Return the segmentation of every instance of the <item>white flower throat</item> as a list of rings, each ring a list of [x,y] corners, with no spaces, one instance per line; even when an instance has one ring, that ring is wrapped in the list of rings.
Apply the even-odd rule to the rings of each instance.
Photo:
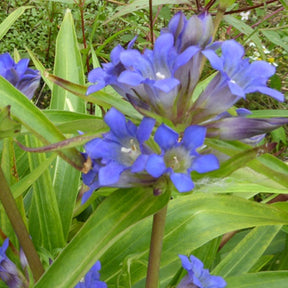
[[[138,141],[132,138],[127,141],[127,145],[125,142],[125,146],[122,146],[121,149],[121,162],[126,165],[127,165],[131,166],[141,153]]]
[[[156,76],[158,80],[162,80],[166,78],[166,76],[160,72],[158,72],[157,71]]]

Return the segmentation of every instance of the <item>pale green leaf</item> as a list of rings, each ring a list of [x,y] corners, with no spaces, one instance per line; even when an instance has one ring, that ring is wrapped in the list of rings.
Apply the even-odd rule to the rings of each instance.
[[[13,25],[16,20],[23,14],[26,9],[29,9],[33,7],[31,6],[22,6],[13,11],[0,25],[0,40],[2,39],[7,32]]]

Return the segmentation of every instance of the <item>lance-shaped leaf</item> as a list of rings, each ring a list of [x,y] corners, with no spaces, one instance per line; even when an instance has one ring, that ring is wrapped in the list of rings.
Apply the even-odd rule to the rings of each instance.
[[[287,287],[288,277],[288,272],[286,271],[268,271],[270,272],[249,273],[225,279],[227,283],[227,287],[225,288],[261,288],[265,287],[274,288],[285,288]]]
[[[10,118],[10,106],[7,106],[2,109],[0,109],[0,139],[4,139],[3,138],[12,136],[16,133],[20,131],[21,127],[21,124],[18,122]]]
[[[132,106],[129,102],[125,101],[123,98],[115,96],[115,94],[112,95],[102,91],[98,91],[90,95],[86,95],[87,87],[76,83],[74,83],[54,75],[45,72],[44,77],[55,84],[58,85],[66,90],[83,99],[88,102],[90,102],[100,106],[104,108],[109,108],[112,106],[124,114],[133,117],[131,118],[141,119],[142,117]]]
[[[257,203],[233,196],[221,195],[214,195],[194,192],[194,194],[187,195],[175,198],[169,203],[168,211],[167,215],[161,260],[161,270],[160,275],[162,275],[160,287],[167,287],[175,272],[179,269],[181,265],[177,254],[187,254],[203,245],[213,239],[228,232],[255,226],[275,225],[288,223],[288,214],[284,211],[272,206]],[[131,270],[131,279],[133,288],[142,288],[145,282],[146,268],[142,263],[148,260],[149,242],[149,232],[151,228],[151,222],[149,218],[134,227],[129,228],[124,236],[117,241],[105,254],[101,259],[103,280],[108,279],[108,287],[113,287],[120,271],[120,267],[114,263],[121,263],[129,254],[138,253],[142,255],[137,263],[133,263]]]
[[[54,142],[62,141],[66,139],[63,135],[44,114],[41,110],[36,107],[33,103],[28,100],[26,96],[25,96],[6,80],[2,77],[0,77],[0,89],[1,93],[0,102],[0,107],[4,107],[11,104],[11,114],[16,117],[17,117],[19,122],[23,124],[27,130],[33,134],[45,144],[56,143]],[[80,153],[75,148],[71,148],[59,152],[60,156],[64,158],[68,162],[76,168],[80,170],[83,168],[84,159]]]
[[[23,14],[26,9],[32,8],[32,6],[22,6],[13,11],[0,25],[0,41],[3,37],[12,26],[17,19]]]
[[[121,236],[125,233],[127,229],[148,216],[153,214],[167,204],[170,194],[166,193],[156,197],[153,194],[152,189],[134,189],[126,190],[122,189],[117,191],[109,197],[105,199],[91,216],[81,229],[59,256],[35,286],[35,288],[46,288],[55,287],[60,288],[73,287],[86,273],[101,256],[118,241]],[[118,268],[118,264],[114,263]]]

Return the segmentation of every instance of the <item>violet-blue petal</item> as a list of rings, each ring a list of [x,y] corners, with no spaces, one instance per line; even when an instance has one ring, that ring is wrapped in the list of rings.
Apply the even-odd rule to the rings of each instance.
[[[165,78],[167,79],[162,79],[155,82],[154,87],[158,88],[159,89],[164,92],[168,93],[172,90],[178,85],[180,84],[180,81],[178,79],[172,78]]]
[[[245,97],[245,93],[242,87],[240,86],[235,82],[230,80],[228,83],[228,85],[232,94],[237,96],[245,98],[243,97]]]
[[[154,138],[154,139],[161,148],[165,151],[172,147],[177,143],[179,135],[173,130],[169,127],[163,124],[161,124],[155,133]]]
[[[196,53],[200,51],[200,48],[196,46],[191,46],[186,49],[180,54],[177,56],[174,67],[173,66],[174,71],[176,71],[182,66],[189,62],[189,61]],[[187,75],[183,75],[183,77],[187,77]]]
[[[146,164],[146,171],[152,176],[156,178],[160,177],[166,170],[167,169],[163,157],[160,156],[155,154],[153,154],[149,156],[149,157]]]
[[[224,67],[231,68],[237,67],[239,62],[242,58],[245,52],[243,46],[236,41],[234,40],[228,40],[222,43],[222,52],[224,60]]]
[[[194,184],[190,176],[184,173],[171,173],[170,178],[174,185],[176,187],[179,192],[186,192],[190,191],[194,188]]]
[[[138,73],[139,72],[125,70],[119,75],[118,79],[119,83],[121,83],[133,86],[137,86],[141,84],[145,79],[142,75]]]
[[[129,135],[128,130],[127,132],[126,120],[124,115],[116,109],[112,107],[106,114],[104,118],[105,123],[109,126],[112,132],[118,137],[122,138],[124,134],[125,135]]]
[[[29,60],[30,59],[23,59],[19,60],[19,61],[16,66],[16,70],[19,75],[23,75],[27,69],[28,68]]]
[[[118,155],[120,147],[120,143],[110,141],[108,142],[101,138],[97,138],[90,141],[85,145],[85,149],[90,158],[95,159],[99,158],[112,159],[116,159]]]
[[[145,78],[152,78],[154,77],[154,73],[152,65],[139,51],[135,50],[126,50],[121,53],[120,58],[122,63],[127,67],[133,68],[133,71],[139,72]]]
[[[133,173],[141,172],[145,170],[147,161],[149,159],[149,155],[143,154],[141,154],[134,162],[131,167],[130,171]]]
[[[92,83],[94,83],[100,80],[104,81],[104,77],[103,77],[105,73],[102,68],[96,68],[92,70],[91,70],[88,75],[88,81]]]
[[[263,61],[254,61],[249,65],[247,73],[250,74],[253,78],[257,78],[259,77],[267,79],[274,75],[276,71],[276,68],[272,65],[267,62]]]
[[[202,51],[202,54],[208,59],[210,63],[213,68],[219,71],[223,71],[224,67],[223,65],[223,61],[221,59],[213,50],[209,49]]]
[[[219,168],[219,162],[217,158],[217,157],[212,154],[209,154],[205,155],[200,155],[194,159],[192,163],[191,170],[194,170],[198,172],[199,173],[204,173],[209,172],[215,170]]]
[[[115,161],[111,161],[110,163],[105,166],[100,168],[99,173],[99,182],[100,186],[109,186],[115,184],[119,180],[120,176],[120,174],[124,171],[125,167],[125,166]]]
[[[143,143],[148,140],[151,134],[156,121],[155,119],[149,118],[148,117],[144,117],[139,125],[136,133],[139,143]]]
[[[206,132],[206,128],[202,126],[197,125],[193,125],[193,126],[188,127],[185,129],[182,141],[183,145],[189,150],[194,150],[198,147],[202,146],[204,143]]]
[[[261,86],[257,87],[256,85],[255,90],[255,91],[259,91],[259,92],[270,96],[281,102],[283,102],[285,100],[284,95],[280,92],[274,89],[268,88],[270,87]]]

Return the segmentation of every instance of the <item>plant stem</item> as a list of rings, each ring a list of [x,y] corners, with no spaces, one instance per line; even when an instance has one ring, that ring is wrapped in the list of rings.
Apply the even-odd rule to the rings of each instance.
[[[154,0],[149,0],[149,16],[150,32],[150,36],[151,40],[150,38],[152,49],[154,44],[154,39],[153,24],[153,18],[152,1]]]
[[[35,282],[39,279],[44,272],[44,269],[31,239],[16,204],[15,200],[12,195],[9,187],[1,167],[0,168],[0,201],[1,201],[9,219],[18,238],[20,244],[24,252],[34,277]]]
[[[146,288],[158,288],[159,279],[160,261],[162,248],[162,244],[165,230],[165,223],[167,211],[168,204],[153,216],[153,222],[151,238],[149,258],[147,274],[146,283]]]

